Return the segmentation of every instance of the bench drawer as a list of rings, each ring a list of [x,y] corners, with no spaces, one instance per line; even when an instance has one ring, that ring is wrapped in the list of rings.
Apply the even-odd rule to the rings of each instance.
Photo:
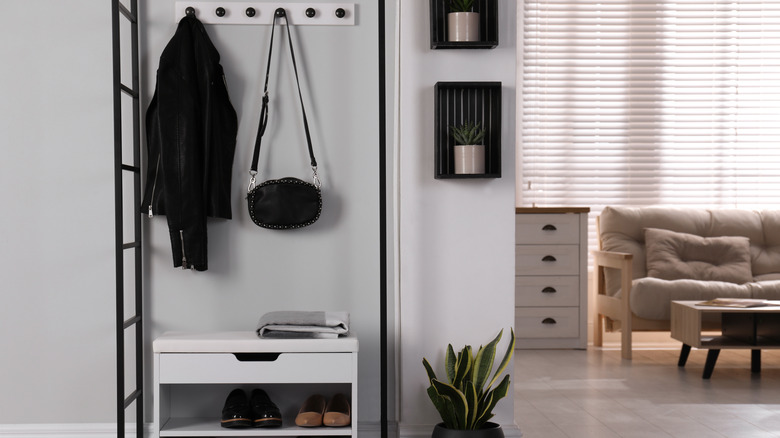
[[[202,353],[193,354],[185,353],[160,353],[160,384],[183,383],[234,383],[238,384],[249,383],[325,383],[352,382],[354,359],[352,353],[215,353],[206,354]]]
[[[515,314],[515,331],[517,338],[575,338],[579,336],[579,308],[573,307],[550,308],[541,307],[537,308],[517,308]]]

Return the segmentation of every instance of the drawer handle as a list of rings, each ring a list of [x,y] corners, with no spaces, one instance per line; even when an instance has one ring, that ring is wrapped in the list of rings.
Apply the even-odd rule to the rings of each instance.
[[[557,322],[555,319],[548,317],[541,322],[544,324],[557,324]]]
[[[546,255],[548,256],[544,256],[542,259],[543,262],[554,262],[558,260],[553,256],[551,255]]]
[[[544,231],[557,231],[557,229],[554,225],[550,224],[546,224],[542,229]]]
[[[549,287],[545,287],[541,292],[544,293],[556,293],[557,291],[555,288],[551,287],[547,286]]]
[[[279,357],[281,353],[233,353],[237,360],[243,362],[271,362],[275,361]]]

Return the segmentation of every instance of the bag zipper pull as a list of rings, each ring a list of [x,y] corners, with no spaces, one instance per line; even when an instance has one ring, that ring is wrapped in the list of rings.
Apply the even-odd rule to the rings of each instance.
[[[149,218],[153,218],[153,212],[151,202],[148,208],[148,216]]]

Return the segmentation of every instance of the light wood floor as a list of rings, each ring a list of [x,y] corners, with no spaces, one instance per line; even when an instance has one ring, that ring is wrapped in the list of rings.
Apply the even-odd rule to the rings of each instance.
[[[522,431],[524,438],[596,437],[601,438],[627,437],[634,438],[678,437],[683,438],[716,437],[750,438],[759,437],[780,437],[780,350],[762,350],[762,370],[760,374],[750,373],[750,351],[722,350],[710,381],[701,378],[707,350],[692,350],[685,368],[677,368],[678,350],[635,350],[632,362],[622,360],[618,349],[599,349],[591,347],[587,350],[516,350],[515,357],[514,389],[515,393],[515,421]]]

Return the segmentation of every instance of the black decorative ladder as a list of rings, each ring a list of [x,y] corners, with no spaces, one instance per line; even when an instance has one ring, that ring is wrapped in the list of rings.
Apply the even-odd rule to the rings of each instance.
[[[116,262],[116,341],[117,375],[117,438],[125,438],[126,410],[135,403],[136,437],[143,438],[144,433],[143,410],[143,334],[142,313],[143,307],[141,235],[140,215],[137,209],[140,204],[141,189],[140,166],[140,131],[138,21],[137,0],[126,0],[130,5],[130,10],[119,0],[112,0],[113,97],[114,113],[115,240]],[[134,389],[127,395],[126,369],[128,352],[127,343],[133,348]],[[132,164],[125,164],[125,151],[132,145]],[[130,74],[132,82],[130,88],[123,83],[123,73]],[[132,141],[125,141],[127,131],[131,131]],[[126,216],[131,226],[126,232]],[[126,311],[133,311],[131,317],[126,317]],[[133,341],[126,342],[128,332]],[[129,45],[130,57],[125,53]],[[127,289],[132,290],[132,296],[128,295]],[[127,194],[132,186],[132,196]]]

